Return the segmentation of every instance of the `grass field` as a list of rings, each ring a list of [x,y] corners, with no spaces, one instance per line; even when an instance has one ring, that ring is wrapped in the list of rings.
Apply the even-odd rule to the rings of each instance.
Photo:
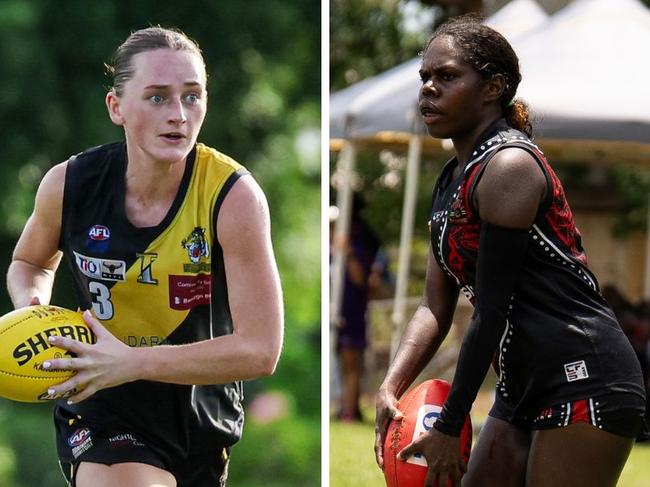
[[[367,420],[363,423],[348,423],[332,422],[330,426],[330,487],[380,487],[384,485],[383,475],[376,465],[373,452],[374,434],[374,425]],[[650,444],[638,444],[634,447],[618,484],[619,487],[645,487],[650,486]]]

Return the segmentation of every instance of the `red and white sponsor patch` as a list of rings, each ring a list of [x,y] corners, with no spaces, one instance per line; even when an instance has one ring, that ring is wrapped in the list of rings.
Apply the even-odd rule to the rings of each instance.
[[[209,305],[211,296],[211,275],[199,274],[192,276],[179,276],[169,275],[169,286],[170,308],[177,310],[186,310],[201,305]]]

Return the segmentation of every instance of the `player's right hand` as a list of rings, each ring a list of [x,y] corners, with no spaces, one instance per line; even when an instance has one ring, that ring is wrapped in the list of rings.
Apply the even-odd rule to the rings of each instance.
[[[379,389],[376,402],[375,442],[375,455],[378,466],[383,470],[384,462],[383,453],[383,449],[386,433],[390,422],[394,419],[400,421],[403,419],[403,413],[397,408],[398,401],[393,393],[384,388]]]
[[[441,433],[433,427],[427,434],[421,435],[398,453],[397,460],[404,461],[417,452],[425,457],[428,469],[424,487],[444,487],[450,484],[454,486],[460,486],[461,479],[467,470],[467,466],[460,453],[460,438]]]

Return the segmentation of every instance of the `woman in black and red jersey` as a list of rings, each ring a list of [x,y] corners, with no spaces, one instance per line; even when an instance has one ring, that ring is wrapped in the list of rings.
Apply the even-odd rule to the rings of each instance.
[[[516,54],[502,36],[471,17],[461,17],[439,27],[425,48],[421,68],[420,110],[431,137],[453,139],[456,156],[445,165],[436,186],[431,217],[431,246],[424,299],[408,325],[395,358],[380,389],[377,402],[376,452],[379,465],[383,466],[382,447],[388,422],[402,416],[396,407],[401,396],[435,352],[448,332],[460,290],[472,301],[476,309],[462,345],[452,389],[434,428],[398,454],[403,459],[418,451],[426,457],[429,469],[426,485],[447,485],[447,478],[465,486],[615,486],[643,420],[645,397],[640,365],[589,269],[561,184],[538,147],[532,141],[527,107],[514,97],[521,78]],[[468,466],[459,457],[459,432],[492,361],[498,376],[495,400]]]

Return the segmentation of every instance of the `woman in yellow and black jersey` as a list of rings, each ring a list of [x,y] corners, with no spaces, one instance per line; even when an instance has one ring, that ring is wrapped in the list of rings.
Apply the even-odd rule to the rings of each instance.
[[[134,32],[115,52],[114,85],[105,98],[111,120],[124,128],[125,141],[89,149],[50,169],[39,187],[33,212],[16,247],[8,276],[8,287],[15,307],[48,302],[56,269],[64,255],[72,271],[80,307],[98,339],[92,346],[61,337],[52,338],[55,344],[76,353],[76,358],[52,360],[46,367],[77,370],[75,377],[47,392],[58,399],[54,412],[60,463],[69,484],[84,487],[135,485],[184,486],[225,485],[229,447],[241,437],[243,421],[241,381],[269,374],[275,369],[281,347],[283,319],[281,291],[271,243],[268,209],[263,192],[239,163],[196,141],[207,108],[206,71],[199,47],[179,31],[153,27]]]

